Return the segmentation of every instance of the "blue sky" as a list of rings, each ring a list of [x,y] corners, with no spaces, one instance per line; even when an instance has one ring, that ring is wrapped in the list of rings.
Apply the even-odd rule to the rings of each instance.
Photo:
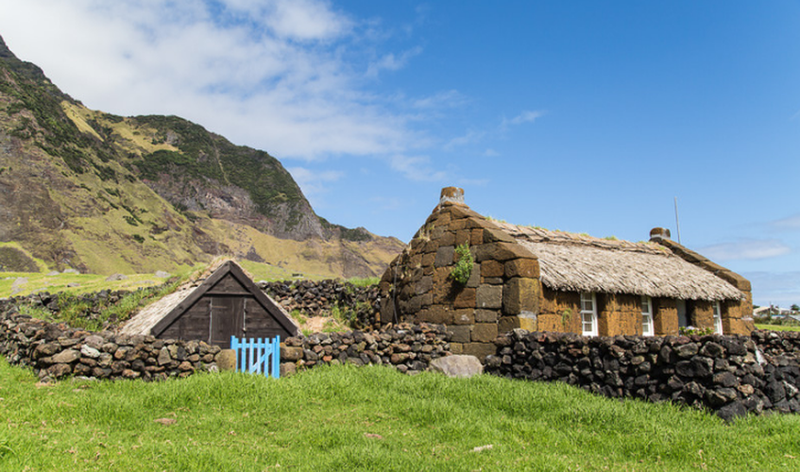
[[[4,0],[0,6],[0,33],[17,56],[40,65],[59,87],[91,108],[122,115],[174,114],[193,120],[237,143],[269,151],[291,171],[318,213],[330,221],[408,240],[437,203],[440,187],[454,185],[465,187],[467,204],[480,213],[511,222],[638,241],[646,239],[652,226],[670,227],[676,240],[674,198],[678,199],[683,244],[752,279],[755,303],[800,304],[800,3],[795,1],[544,2],[410,1],[370,1],[264,0],[173,1],[163,0]]]

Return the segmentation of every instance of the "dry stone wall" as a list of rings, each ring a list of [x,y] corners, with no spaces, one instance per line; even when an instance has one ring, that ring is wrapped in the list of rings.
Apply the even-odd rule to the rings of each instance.
[[[31,367],[42,380],[55,380],[71,375],[101,379],[130,379],[161,380],[171,377],[186,377],[198,371],[215,371],[230,361],[224,350],[201,341],[163,340],[150,336],[123,336],[110,331],[95,333],[37,319],[19,313],[16,305],[5,300],[0,302],[0,353],[13,364]],[[447,333],[443,326],[424,324],[389,325],[371,332],[354,331],[342,333],[317,333],[308,337],[288,338],[281,345],[281,370],[284,375],[321,365],[351,364],[358,365],[387,365],[405,373],[416,373],[427,369],[433,359],[450,355],[450,346]]]
[[[538,381],[562,381],[608,397],[633,397],[655,402],[670,401],[713,410],[725,420],[751,413],[759,414],[765,411],[800,412],[800,369],[796,360],[800,345],[796,333],[755,332],[753,336],[691,336],[641,337],[637,336],[585,337],[569,333],[547,333],[516,330],[496,339],[498,353],[486,359],[486,371],[500,376]]]
[[[101,379],[128,379],[161,380],[171,377],[185,377],[202,370],[216,370],[217,358],[221,352],[219,347],[196,341],[159,340],[151,336],[124,336],[106,331],[97,333],[71,328],[63,324],[50,323],[19,314],[13,307],[0,313],[0,351],[11,363],[31,367],[42,380],[57,379],[72,375]]]
[[[281,345],[282,374],[286,374],[320,365],[336,365],[348,363],[356,365],[384,365],[393,367],[404,373],[415,373],[426,370],[433,359],[450,355],[450,346],[447,332],[443,326],[424,323],[418,325],[404,323],[397,325],[388,325],[379,330],[368,332],[356,331],[341,333],[318,333],[305,337],[288,338]]]
[[[780,332],[768,330],[756,330],[751,335],[753,340],[762,352],[769,358],[770,356],[776,358],[784,357],[797,363],[800,363],[800,332],[792,331],[786,331]]]
[[[98,320],[102,311],[108,307],[116,304],[132,291],[122,290],[112,291],[106,290],[95,292],[76,295],[65,293],[52,294],[45,291],[35,293],[25,296],[0,299],[0,311],[5,311],[8,307],[22,305],[22,304],[36,308],[44,309],[55,314],[59,312],[60,308],[66,297],[72,303],[78,303],[87,308],[81,315],[88,320]],[[105,329],[115,329],[117,320],[110,319],[105,322]],[[153,288],[159,289],[167,284],[163,284]],[[141,287],[139,291],[147,290]]]
[[[293,281],[267,282],[258,282],[258,286],[289,312],[297,310],[310,317],[321,316],[326,316],[336,307],[340,308],[344,307],[353,314],[352,322],[359,328],[376,327],[377,316],[380,306],[380,294],[377,286],[361,287],[345,281],[330,279],[318,281],[305,280]]]

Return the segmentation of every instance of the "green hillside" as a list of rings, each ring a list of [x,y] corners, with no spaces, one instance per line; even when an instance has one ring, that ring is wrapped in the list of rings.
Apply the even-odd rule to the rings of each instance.
[[[0,243],[16,243],[15,248],[0,250],[0,271],[31,271],[31,260],[39,260],[49,269],[73,268],[89,273],[151,273],[158,270],[168,271],[225,255],[273,265],[291,272],[309,272],[326,276],[377,276],[404,245],[394,238],[381,238],[361,229],[349,229],[331,224],[316,215],[297,184],[277,159],[262,151],[236,145],[192,122],[173,116],[121,117],[89,109],[56,88],[38,67],[17,59],[0,39]]]

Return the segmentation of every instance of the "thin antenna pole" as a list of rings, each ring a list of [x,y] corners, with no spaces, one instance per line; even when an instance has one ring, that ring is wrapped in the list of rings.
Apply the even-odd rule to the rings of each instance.
[[[681,242],[680,229],[678,211],[677,197],[674,197],[675,216],[676,220],[677,235],[679,244],[683,244]]]

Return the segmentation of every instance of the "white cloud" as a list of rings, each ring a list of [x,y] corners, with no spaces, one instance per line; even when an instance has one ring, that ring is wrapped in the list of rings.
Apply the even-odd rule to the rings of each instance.
[[[447,172],[435,170],[431,164],[429,156],[417,156],[395,155],[390,160],[390,167],[394,170],[399,172],[409,179],[416,181],[439,182],[446,180],[449,174]]]
[[[486,133],[481,131],[470,130],[465,134],[452,139],[442,147],[446,150],[451,150],[454,148],[476,143],[483,139]]]
[[[790,248],[780,241],[773,239],[768,240],[748,239],[741,239],[734,242],[721,243],[702,248],[698,251],[713,260],[723,261],[730,260],[754,260],[765,259],[785,255],[791,252]]]
[[[190,119],[239,143],[267,150],[280,158],[316,159],[343,154],[368,156],[401,152],[420,138],[408,125],[409,119],[386,105],[389,98],[373,95],[364,89],[369,59],[365,49],[353,46],[359,25],[322,0],[223,1],[119,0],[112,2],[96,0],[5,0],[0,3],[0,28],[10,48],[22,59],[36,62],[59,87],[91,108],[122,115],[153,114],[174,114]],[[398,56],[386,53],[378,66],[391,71],[403,67],[418,50],[412,49]]]
[[[456,137],[444,144],[442,148],[447,151],[451,151],[455,148],[469,145],[473,145],[490,138],[500,136],[507,130],[510,125],[519,125],[524,123],[533,122],[540,117],[544,115],[544,111],[524,111],[512,119],[503,118],[498,125],[489,126],[486,130],[477,131],[473,129],[469,130],[464,134]],[[493,157],[494,150],[488,149],[483,155]]]
[[[796,214],[785,218],[774,221],[770,223],[774,228],[788,230],[800,229],[800,214]]]
[[[453,108],[463,105],[468,100],[456,90],[450,90],[448,91],[440,92],[431,96],[415,100],[411,103],[413,107],[419,109],[430,109]]]
[[[506,119],[504,118],[501,126],[505,127],[509,125],[519,125],[524,123],[533,122],[544,115],[544,111],[531,111],[527,110],[514,117],[510,119]]]
[[[326,192],[329,190],[325,187],[326,183],[338,181],[346,174],[340,171],[313,171],[307,168],[301,167],[292,167],[287,169],[301,188],[305,196],[310,198]]]
[[[484,156],[489,157],[496,157],[500,156],[500,153],[495,150],[491,148],[487,148],[484,152]]]
[[[395,71],[401,69],[406,66],[410,59],[422,52],[422,48],[417,47],[410,50],[406,51],[399,55],[392,53],[385,54],[377,61],[370,64],[367,70],[366,77],[377,77],[382,70]]]
[[[277,34],[283,37],[300,40],[321,40],[333,38],[341,34],[352,26],[350,21],[331,10],[327,2],[320,2],[312,0],[279,0],[272,2],[256,2],[239,0],[230,3],[243,3],[247,5],[258,4],[264,5],[262,12],[262,18]]]

